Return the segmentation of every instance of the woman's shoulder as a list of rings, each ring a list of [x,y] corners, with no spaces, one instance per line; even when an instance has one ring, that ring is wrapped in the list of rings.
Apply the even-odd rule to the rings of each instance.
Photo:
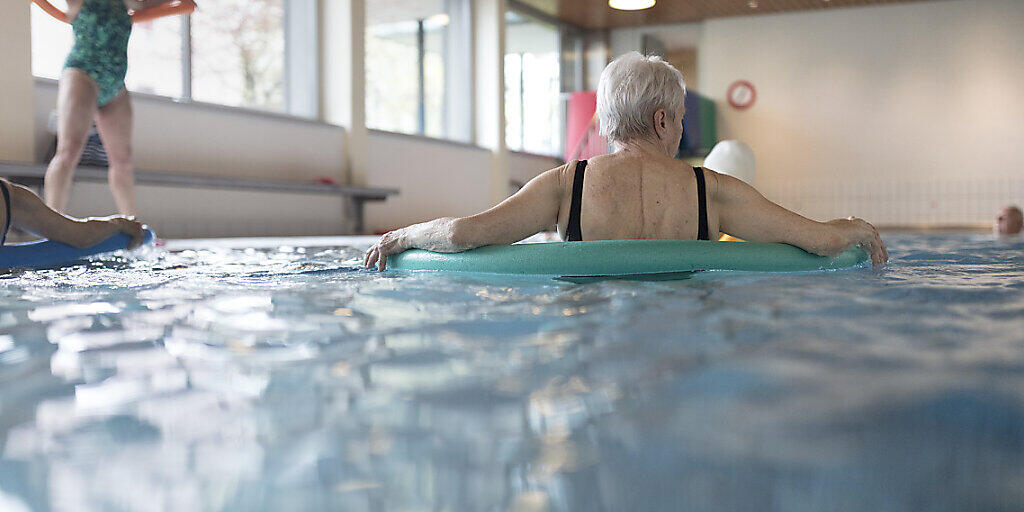
[[[593,166],[601,166],[614,165],[615,161],[616,162],[622,159],[622,155],[617,153],[611,153],[607,154],[591,157],[588,161],[588,167]]]
[[[634,164],[628,161],[629,159],[618,153],[611,153],[592,157],[587,160],[586,168],[589,174],[587,175],[602,175],[608,173],[613,173],[625,167],[633,166]]]
[[[557,175],[560,188],[564,188],[567,184],[571,184],[578,164],[580,160],[571,160],[547,172],[553,173]]]
[[[708,197],[714,201],[733,200],[745,194],[747,190],[756,190],[745,182],[737,178],[703,167],[704,171]]]

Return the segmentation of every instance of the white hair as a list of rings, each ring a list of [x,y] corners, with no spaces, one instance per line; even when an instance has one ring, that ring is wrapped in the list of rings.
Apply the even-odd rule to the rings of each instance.
[[[597,114],[602,134],[614,142],[624,142],[634,139],[649,136],[652,129],[652,117],[657,110],[664,109],[673,115],[683,108],[687,88],[682,73],[658,56],[644,56],[634,51],[621,56],[610,63],[602,72],[597,93]]]

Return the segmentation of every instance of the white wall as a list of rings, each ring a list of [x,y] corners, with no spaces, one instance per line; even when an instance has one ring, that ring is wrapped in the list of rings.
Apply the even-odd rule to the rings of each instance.
[[[648,34],[654,36],[664,43],[668,51],[683,48],[693,48],[700,45],[703,27],[703,23],[687,23],[681,24],[623,28],[611,31],[609,39],[610,52],[612,56],[618,56],[630,51],[642,51],[643,35]]]
[[[32,99],[33,90],[31,70],[30,2],[16,2],[4,5],[4,13],[0,18],[0,160],[28,162],[32,160],[33,132]]]
[[[492,153],[488,150],[468,145],[441,141],[419,137],[370,130],[368,151],[372,170],[367,176],[367,186],[398,187],[402,193],[384,203],[372,203],[367,205],[367,224],[369,232],[384,231],[443,216],[464,216],[484,210],[490,206],[491,166]]]
[[[318,2],[318,16],[320,40],[318,57],[321,68],[320,99],[321,119],[344,127],[346,144],[348,151],[344,154],[342,176],[345,182],[356,185],[364,185],[368,166],[366,148],[368,144],[365,117],[365,28],[366,0],[332,0]]]
[[[506,144],[504,60],[506,53],[506,21],[507,6],[505,0],[475,0],[472,4],[473,87],[474,139],[475,144],[490,151],[489,199],[491,204],[496,204],[507,197],[509,177],[508,170],[508,150]]]
[[[757,186],[769,197],[815,218],[828,218],[853,214],[884,224],[968,224],[988,222],[1001,204],[1024,201],[1024,174],[1018,169],[1024,158],[1024,42],[1024,2],[1017,0],[964,0],[900,4],[709,20],[700,28],[698,90],[717,100],[720,139],[737,138],[751,145],[758,158]],[[736,79],[749,79],[757,89],[757,103],[748,111],[736,111],[725,103],[725,90]],[[692,34],[693,24],[679,26],[680,31]]]
[[[1020,93],[1024,78],[1024,3],[1017,0],[971,0],[919,3],[796,14],[709,21],[704,29],[700,60],[701,88],[720,101],[720,137],[742,139],[752,146],[758,158],[758,184],[770,196],[819,218],[856,214],[887,224],[987,222],[1004,202],[1024,200],[1024,177],[1019,167],[1024,158],[1024,98]],[[724,105],[724,91],[733,80],[745,78],[757,86],[758,98],[754,108],[742,113]]]

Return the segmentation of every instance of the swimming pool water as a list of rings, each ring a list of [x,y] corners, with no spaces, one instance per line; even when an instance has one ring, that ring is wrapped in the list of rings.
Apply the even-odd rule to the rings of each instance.
[[[259,510],[554,510],[808,510],[1024,510],[1024,242],[973,235],[886,235],[892,259],[886,268],[798,274],[703,273],[682,281],[570,283],[522,277],[377,273],[356,268],[365,244],[355,247],[280,247],[262,250],[205,245],[200,249],[150,253],[55,270],[28,271],[0,276],[0,510],[254,511]]]

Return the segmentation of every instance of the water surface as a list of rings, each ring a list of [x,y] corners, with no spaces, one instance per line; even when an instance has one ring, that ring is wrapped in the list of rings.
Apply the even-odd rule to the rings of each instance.
[[[973,235],[887,235],[892,260],[886,268],[798,274],[702,273],[682,281],[569,283],[537,278],[371,272],[356,268],[364,247],[279,247],[257,250],[213,246],[98,261],[65,268],[0,275],[0,509],[72,511],[445,510],[780,510],[1024,510],[1024,242]]]

